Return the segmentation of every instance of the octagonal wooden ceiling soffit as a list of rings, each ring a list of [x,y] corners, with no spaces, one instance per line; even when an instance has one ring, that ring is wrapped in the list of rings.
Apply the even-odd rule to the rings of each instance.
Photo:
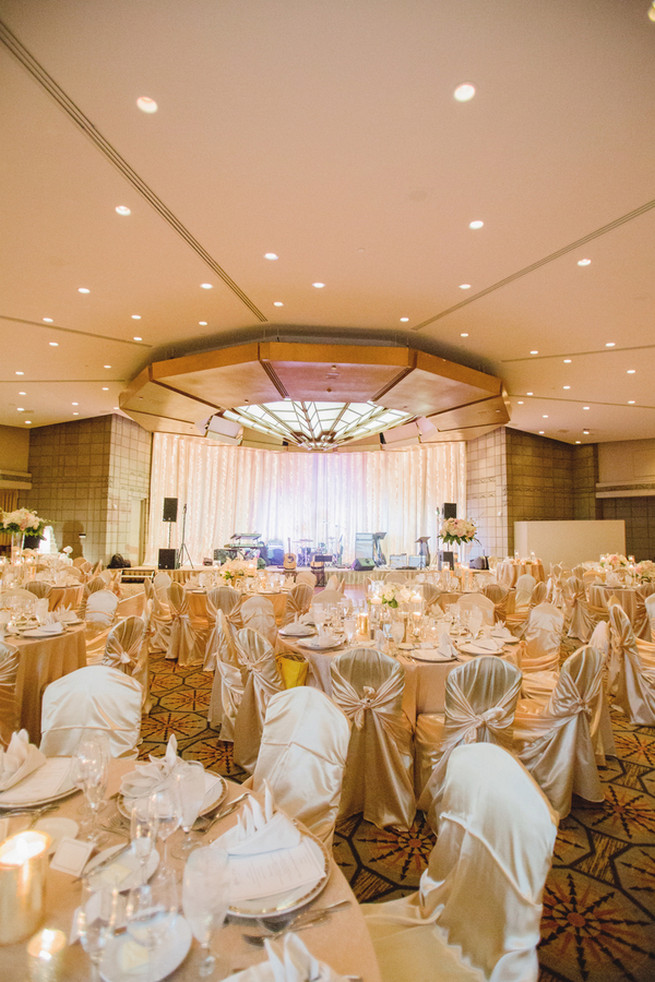
[[[120,408],[149,431],[199,435],[209,433],[209,420],[225,420],[225,432],[231,432],[229,422],[237,408],[294,401],[305,405],[315,403],[367,404],[389,411],[389,416],[402,421],[366,438],[345,441],[330,449],[369,449],[374,445],[388,447],[476,437],[510,421],[508,406],[501,379],[422,351],[403,346],[263,341],[209,350],[152,363],[136,376],[120,397]],[[246,427],[240,435],[228,437],[227,442],[249,445],[284,445],[284,436],[264,438]]]

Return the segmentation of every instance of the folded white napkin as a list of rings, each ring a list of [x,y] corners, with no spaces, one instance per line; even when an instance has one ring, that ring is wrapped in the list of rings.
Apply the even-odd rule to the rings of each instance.
[[[327,964],[319,961],[312,955],[298,936],[291,932],[284,935],[282,940],[275,941],[265,940],[267,960],[229,977],[225,982],[344,982],[345,977],[337,973]]]
[[[63,624],[69,623],[77,620],[77,615],[76,611],[67,606],[63,608],[58,607],[56,611],[57,619]]]
[[[439,631],[439,639],[436,650],[441,657],[446,658],[457,658],[457,651],[447,631],[447,626],[443,625],[446,629]]]
[[[469,622],[469,627],[473,637],[477,636],[482,626],[483,618],[482,612],[478,608],[474,608],[470,611]]]
[[[489,637],[487,638],[480,638],[471,643],[471,646],[480,651],[492,653],[496,653],[501,650],[503,646],[501,641],[493,637]]]
[[[511,639],[514,637],[502,621],[495,624],[491,632],[491,637],[501,640]]]
[[[164,757],[149,756],[150,764],[138,766],[135,770],[123,776],[121,783],[121,792],[125,797],[134,798],[145,797],[164,786],[170,778],[176,768],[186,764],[177,755],[177,743],[176,738],[173,733],[169,739]]]
[[[40,624],[45,623],[49,610],[49,603],[47,597],[43,597],[36,600],[32,608],[32,612],[39,622]]]
[[[46,756],[34,745],[30,743],[27,731],[23,729],[12,734],[9,745],[6,751],[0,750],[0,792],[17,784],[34,771],[46,763]]]
[[[47,622],[40,624],[38,629],[39,633],[46,635],[55,635],[60,634],[64,631],[63,625],[60,621],[54,620],[48,620]]]
[[[290,636],[302,636],[307,634],[308,625],[298,620],[295,620],[283,628],[282,634]]]
[[[299,844],[301,840],[299,829],[281,812],[274,812],[273,798],[269,788],[264,781],[264,807],[251,795],[242,809],[237,825],[214,841],[231,856],[245,856],[291,848]]]

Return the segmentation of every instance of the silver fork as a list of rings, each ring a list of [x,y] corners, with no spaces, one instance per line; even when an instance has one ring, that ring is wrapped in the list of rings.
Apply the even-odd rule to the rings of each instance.
[[[285,920],[284,924],[268,929],[267,933],[254,935],[244,932],[243,936],[245,940],[256,946],[261,947],[266,938],[276,938],[290,930],[297,931],[313,925],[325,919],[332,913],[349,906],[351,900],[341,900],[325,906],[307,910]],[[271,919],[261,918],[257,922],[266,928],[266,921]]]

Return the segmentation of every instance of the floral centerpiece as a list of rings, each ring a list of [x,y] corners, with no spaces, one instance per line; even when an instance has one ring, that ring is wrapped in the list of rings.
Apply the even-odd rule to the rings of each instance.
[[[0,531],[14,535],[20,535],[37,537],[41,537],[47,523],[47,520],[40,518],[36,513],[25,508],[21,508],[10,512],[0,512]]]
[[[446,544],[456,543],[460,545],[476,541],[477,527],[475,523],[470,519],[447,518],[443,521],[438,536]]]
[[[612,571],[624,569],[628,569],[629,562],[626,556],[621,554],[605,554],[600,557],[600,565],[603,569]]]
[[[411,602],[414,598],[414,593],[406,586],[402,584],[393,582],[385,584],[380,595],[381,603],[392,609],[398,608],[401,603],[406,603]]]
[[[645,560],[638,563],[634,568],[634,572],[641,583],[648,583],[655,582],[655,562]]]
[[[244,560],[228,560],[219,567],[219,575],[229,584],[234,585],[237,581],[241,581],[246,577],[251,577],[255,575],[255,571],[250,563]]]

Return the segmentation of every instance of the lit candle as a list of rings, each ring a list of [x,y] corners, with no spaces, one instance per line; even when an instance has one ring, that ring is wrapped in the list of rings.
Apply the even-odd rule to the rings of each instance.
[[[51,840],[45,833],[29,830],[15,834],[0,844],[0,944],[10,944],[23,940],[32,934],[40,924],[44,916],[48,850]]]
[[[32,937],[27,945],[29,974],[31,982],[55,982],[61,975],[63,955],[67,942],[66,936],[62,931],[45,928]]]

